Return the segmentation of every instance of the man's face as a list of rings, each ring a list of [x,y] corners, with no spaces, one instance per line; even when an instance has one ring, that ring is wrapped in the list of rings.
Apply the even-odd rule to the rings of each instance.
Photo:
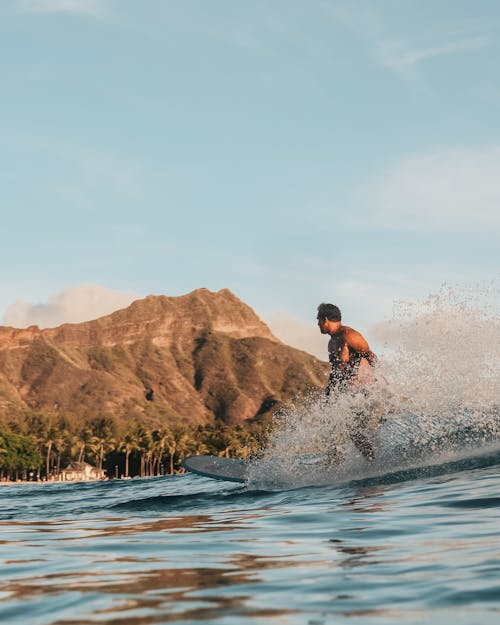
[[[328,332],[326,328],[326,324],[327,320],[326,317],[318,317],[317,321],[319,329],[322,334],[327,334]]]

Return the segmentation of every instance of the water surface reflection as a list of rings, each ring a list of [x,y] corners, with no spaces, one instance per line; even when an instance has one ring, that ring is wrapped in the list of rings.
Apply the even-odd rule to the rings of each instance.
[[[4,623],[133,625],[180,622],[185,623],[263,625],[273,622],[300,625],[376,624],[390,621],[409,625],[431,622],[456,623],[455,605],[460,601],[462,623],[498,624],[498,577],[500,573],[500,545],[497,509],[491,504],[497,490],[498,477],[485,472],[480,480],[416,481],[401,485],[381,485],[341,489],[321,487],[271,494],[217,493],[215,485],[209,484],[210,493],[192,496],[193,487],[205,483],[192,478],[158,482],[158,499],[154,495],[154,484],[148,486],[147,503],[154,502],[153,512],[147,513],[146,499],[118,514],[115,505],[125,487],[97,489],[93,506],[110,513],[92,516],[88,513],[92,490],[87,488],[85,502],[80,502],[77,488],[70,508],[83,510],[81,514],[51,519],[49,507],[45,519],[26,516],[20,521],[0,521],[0,620]],[[476,508],[466,503],[474,492],[474,501],[488,502],[479,515]],[[44,502],[28,502],[39,510]],[[64,499],[71,497],[71,490],[64,491]]]

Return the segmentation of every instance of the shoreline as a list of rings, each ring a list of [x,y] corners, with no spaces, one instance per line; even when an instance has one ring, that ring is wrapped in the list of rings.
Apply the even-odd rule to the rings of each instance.
[[[27,485],[38,485],[61,484],[86,483],[100,482],[103,481],[109,481],[110,478],[102,478],[104,479],[88,480],[48,480],[50,481],[42,480],[29,480],[7,481],[4,480],[0,481],[0,486]],[[124,479],[122,478],[112,478],[115,479]]]
[[[140,475],[124,477],[126,476],[118,477],[107,477],[98,479],[88,480],[28,480],[8,481],[4,480],[0,481],[0,486],[29,485],[39,485],[62,484],[90,483],[94,483],[108,481],[121,481],[123,480],[128,481],[136,479],[151,479],[173,475],[186,474],[185,469],[171,474],[140,476]]]

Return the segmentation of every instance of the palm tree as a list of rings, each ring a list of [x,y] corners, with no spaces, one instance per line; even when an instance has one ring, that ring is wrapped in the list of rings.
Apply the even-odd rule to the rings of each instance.
[[[60,463],[61,455],[63,451],[67,447],[68,443],[68,432],[64,430],[63,431],[57,430],[56,431],[53,441],[53,446],[56,452],[56,475],[59,475],[60,471]]]
[[[184,429],[181,436],[179,437],[178,448],[178,461],[180,462],[188,455],[195,453],[207,453],[206,448],[201,441],[196,440],[193,436],[193,431],[189,429]]]
[[[91,424],[90,430],[92,434],[87,444],[89,445],[95,456],[99,469],[102,470],[105,453],[115,446],[115,441],[112,436],[113,421],[105,417],[98,417]]]
[[[172,474],[174,473],[174,459],[177,448],[177,438],[172,430],[168,430],[165,439],[165,446],[168,452],[169,456],[169,473]]]
[[[89,444],[92,437],[92,432],[89,428],[85,428],[77,433],[72,438],[72,447],[71,454],[74,458],[78,453],[77,458],[77,462],[80,464],[85,461],[86,449]]]
[[[134,451],[138,451],[140,448],[139,442],[136,434],[126,434],[123,438],[119,443],[117,449],[125,454],[125,477],[129,477],[129,460],[130,454]]]
[[[46,449],[46,479],[49,480],[50,470],[50,462],[52,455],[52,449],[55,441],[57,437],[57,431],[54,427],[50,427],[48,431],[45,434],[43,440],[43,445]]]
[[[158,474],[161,474],[162,461],[164,454],[166,448],[169,443],[169,438],[171,435],[170,429],[162,429],[160,430],[155,430],[153,433],[154,446],[155,458],[157,469]]]
[[[50,473],[50,462],[52,455],[52,449],[57,432],[56,428],[52,425],[53,421],[50,417],[35,414],[33,415],[29,415],[26,419],[26,425],[31,437],[37,443],[41,455],[45,455],[45,465],[46,479],[48,480]],[[45,454],[43,453],[45,449]]]
[[[232,452],[238,452],[240,448],[240,436],[239,438],[240,431],[234,426],[223,425],[218,428],[212,440],[217,449],[217,455],[220,456],[229,457]]]
[[[184,458],[186,454],[191,452],[196,444],[188,431],[184,427],[178,426],[171,429],[166,441],[166,445],[169,455],[169,473],[174,475],[175,469],[175,458],[177,454],[177,460],[180,461]]]
[[[0,479],[3,479],[4,464],[3,464],[8,454],[8,450],[6,446],[5,441],[3,437],[0,432]]]
[[[92,436],[87,444],[93,452],[97,460],[98,467],[101,471],[103,466],[104,457],[107,452],[114,447],[115,443],[114,439],[108,436]]]
[[[149,429],[142,425],[138,430],[137,433],[141,455],[141,469],[140,474],[142,478],[147,474],[151,475],[152,455],[153,457],[154,443],[152,433]]]

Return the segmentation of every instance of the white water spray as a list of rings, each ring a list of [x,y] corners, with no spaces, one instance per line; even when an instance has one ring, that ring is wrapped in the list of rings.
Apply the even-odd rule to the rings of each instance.
[[[399,303],[393,320],[377,327],[386,342],[386,350],[380,357],[376,372],[376,380],[362,391],[326,399],[322,396],[309,397],[283,411],[276,419],[276,430],[264,455],[264,461],[270,462],[268,479],[274,471],[276,480],[281,481],[288,475],[292,484],[330,482],[383,473],[392,470],[429,463],[444,462],[493,444],[500,444],[500,315],[498,311],[498,288],[493,284],[484,289],[453,289],[445,287],[421,303]],[[371,442],[375,453],[375,461],[367,462],[352,443],[353,425],[360,415],[369,416],[363,426],[363,432]],[[304,465],[294,466],[296,458],[304,454],[337,450],[337,459],[329,466],[311,466],[304,476]],[[278,456],[280,463],[271,462]]]

